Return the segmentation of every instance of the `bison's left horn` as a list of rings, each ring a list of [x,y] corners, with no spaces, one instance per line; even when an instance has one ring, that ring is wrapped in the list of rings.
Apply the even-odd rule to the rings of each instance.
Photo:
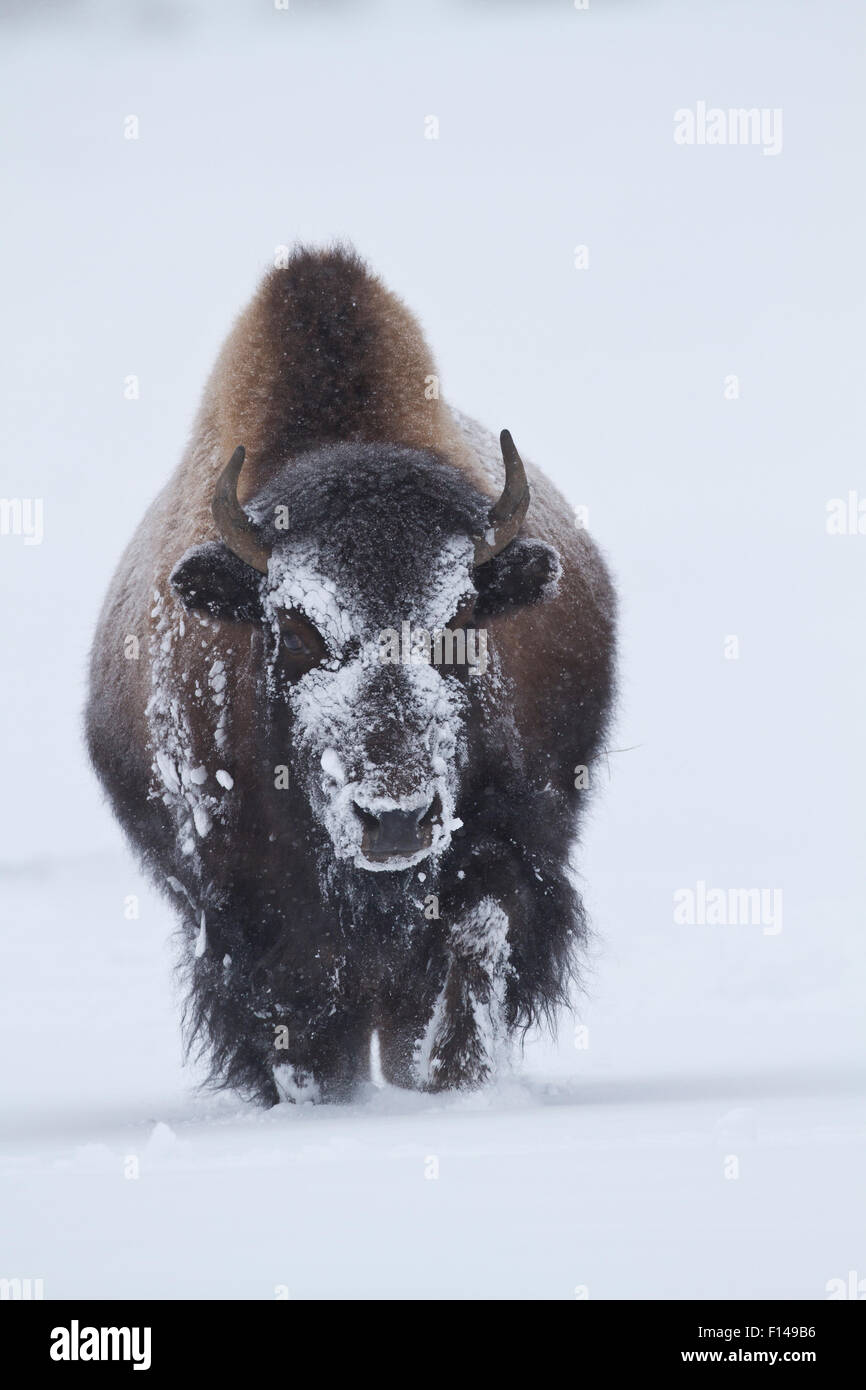
[[[505,487],[499,499],[488,514],[489,530],[476,540],[474,564],[480,567],[504,549],[516,536],[529,507],[530,493],[524,466],[509,431],[505,428],[500,435],[500,444],[506,472]]]
[[[256,528],[240,504],[237,495],[238,480],[245,458],[245,448],[239,445],[223,470],[217,482],[212,502],[212,514],[218,530],[225,543],[238,558],[262,573],[267,574],[270,553]]]

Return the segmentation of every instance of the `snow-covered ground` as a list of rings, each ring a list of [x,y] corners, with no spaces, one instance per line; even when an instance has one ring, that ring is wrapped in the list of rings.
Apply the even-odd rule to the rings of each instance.
[[[864,1275],[863,576],[866,536],[826,534],[826,502],[863,486],[862,11],[845,3],[686,4],[374,5],[103,4],[5,15],[0,106],[7,140],[0,496],[44,499],[43,544],[0,536],[5,676],[0,692],[5,794],[0,832],[0,1276],[44,1278],[46,1296],[575,1298],[824,1296],[828,1280]],[[448,394],[549,469],[609,553],[623,595],[623,708],[580,860],[595,931],[576,1023],[565,1019],[557,1045],[534,1038],[512,1076],[481,1095],[428,1098],[378,1088],[349,1108],[282,1107],[267,1113],[194,1092],[195,1070],[182,1068],[169,913],[128,857],[82,758],[79,724],[86,647],[110,570],[146,503],[174,465],[205,373],[228,324],[278,244],[348,236],[425,321]],[[698,103],[783,108],[784,149],[677,147],[672,114]],[[781,891],[782,917],[745,926],[678,923],[673,895],[699,885]],[[127,116],[139,116],[140,139],[123,139]],[[574,269],[575,246],[589,246],[589,269]],[[439,116],[439,140],[424,140],[428,115]]]
[[[571,1298],[584,1286],[592,1297],[823,1297],[827,1281],[862,1266],[862,1181],[866,1162],[861,1079],[854,1066],[860,1002],[852,942],[826,918],[819,949],[806,928],[766,939],[747,927],[737,938],[696,939],[694,927],[676,931],[652,923],[652,880],[635,886],[633,919],[618,921],[591,983],[595,999],[581,1013],[590,1046],[576,1050],[574,1027],[565,1026],[558,1052],[532,1045],[516,1077],[476,1097],[430,1098],[381,1089],[346,1109],[284,1106],[263,1114],[227,1098],[195,1098],[180,1067],[166,911],[118,856],[26,865],[7,877],[2,926],[7,999],[0,1036],[4,1066],[2,1259],[4,1272],[45,1279],[46,1295],[269,1298],[283,1285],[293,1297]],[[123,917],[129,893],[141,893],[138,920]]]

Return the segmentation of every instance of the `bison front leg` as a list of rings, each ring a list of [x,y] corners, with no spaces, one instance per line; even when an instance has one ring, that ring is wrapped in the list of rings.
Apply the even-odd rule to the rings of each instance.
[[[400,1085],[433,1091],[476,1088],[491,1078],[507,1057],[508,1039],[507,989],[511,973],[507,915],[495,901],[487,897],[448,931],[444,957],[437,975],[442,984],[435,998],[416,1002],[414,1015],[380,1030],[380,1052],[385,1079]]]
[[[369,1080],[370,1026],[366,1018],[337,1009],[326,1019],[312,1018],[302,1025],[278,1025],[275,1029],[272,1076],[280,1099],[295,1103],[307,1101],[341,1103],[351,1100],[360,1085]]]
[[[205,1045],[212,1059],[211,1083],[231,1087],[267,1106],[286,1101],[344,1101],[350,1099],[358,1085],[369,1078],[370,1019],[361,1002],[340,996],[317,960],[312,967],[294,958],[291,969],[258,969],[245,957],[242,943],[234,942],[234,953],[224,953],[225,942],[217,937],[219,922],[214,913],[213,935],[219,949],[194,961],[188,1016],[190,1042]]]

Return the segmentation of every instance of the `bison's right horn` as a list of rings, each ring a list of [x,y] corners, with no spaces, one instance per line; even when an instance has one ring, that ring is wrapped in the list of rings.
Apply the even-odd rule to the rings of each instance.
[[[263,574],[267,574],[270,552],[256,528],[240,504],[237,495],[238,480],[245,458],[244,446],[238,446],[218,478],[212,502],[212,514],[218,530],[225,543],[236,556]]]
[[[506,480],[503,492],[488,514],[489,530],[482,536],[476,538],[474,565],[481,566],[498,554],[515,538],[529,507],[530,494],[524,466],[509,431],[505,428],[500,435],[500,445],[506,472]]]

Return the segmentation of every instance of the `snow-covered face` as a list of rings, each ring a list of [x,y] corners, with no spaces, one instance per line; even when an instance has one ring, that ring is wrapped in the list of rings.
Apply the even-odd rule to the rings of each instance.
[[[246,507],[268,560],[266,575],[219,540],[192,547],[173,570],[170,583],[187,609],[253,628],[252,646],[263,663],[246,689],[229,689],[225,698],[245,711],[245,745],[235,749],[270,816],[298,816],[297,802],[275,795],[274,766],[286,764],[288,782],[308,803],[328,860],[352,871],[399,871],[444,855],[459,823],[461,777],[469,778],[480,709],[496,678],[496,653],[487,649],[486,621],[475,616],[492,602],[524,601],[508,585],[526,569],[541,583],[537,553],[525,564],[475,566],[475,540],[486,527],[490,503],[457,469],[429,452],[382,444],[344,444],[321,448],[287,461]],[[237,627],[220,634],[228,649],[239,639]]]
[[[379,590],[324,572],[319,547],[301,542],[289,545],[271,557],[264,611],[273,636],[268,683],[273,693],[282,690],[292,713],[295,774],[305,788],[314,815],[328,833],[336,858],[368,871],[402,870],[443,854],[460,822],[454,817],[466,747],[464,678],[482,679],[478,640],[467,643],[476,670],[431,663],[425,651],[423,634],[442,632],[469,610],[475,594],[471,579],[473,544],[468,536],[451,536],[442,543],[422,585],[412,582],[395,612],[385,612]]]

